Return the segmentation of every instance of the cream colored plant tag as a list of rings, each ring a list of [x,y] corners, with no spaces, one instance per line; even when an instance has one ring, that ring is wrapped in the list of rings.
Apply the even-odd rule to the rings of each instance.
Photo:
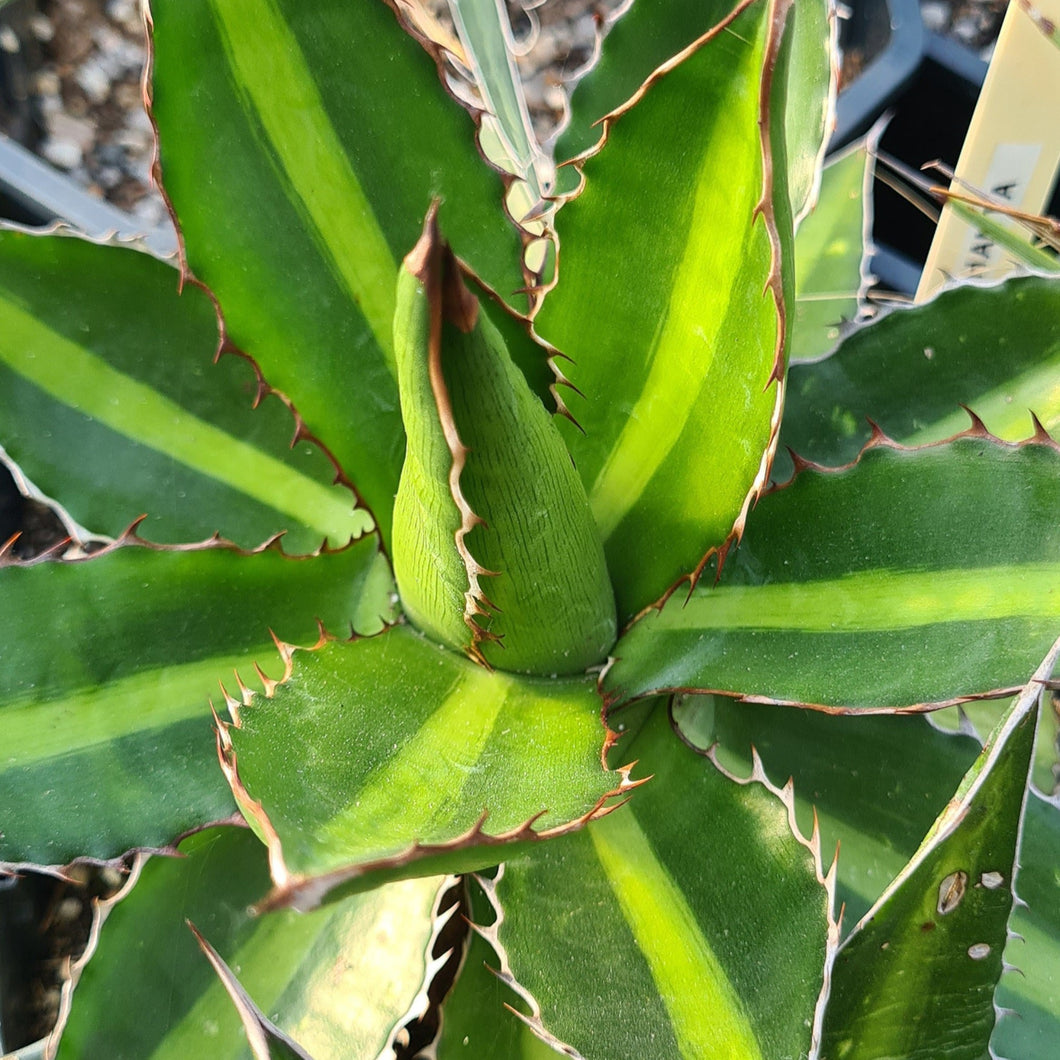
[[[1060,162],[1060,121],[1056,115],[1060,99],[1060,47],[1043,31],[1043,26],[1060,24],[1060,0],[1031,0],[1027,5],[1013,0],[1006,14],[987,76],[956,169],[955,191],[984,193],[1019,211],[1034,214],[1043,212],[1055,183]],[[995,279],[1015,267],[1009,254],[946,206],[943,210],[916,296],[918,302],[925,300],[951,278],[973,276]]]

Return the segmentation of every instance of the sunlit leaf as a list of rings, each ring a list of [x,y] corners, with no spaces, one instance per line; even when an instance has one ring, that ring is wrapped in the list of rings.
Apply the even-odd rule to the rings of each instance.
[[[341,885],[355,885],[367,872],[384,869],[421,874],[426,855],[439,855],[428,863],[431,872],[481,868],[503,857],[502,843],[533,840],[536,833],[561,832],[595,814],[630,785],[624,771],[605,771],[601,756],[607,738],[594,678],[540,679],[485,669],[401,626],[377,637],[329,645],[291,658],[291,673],[268,698],[257,696],[234,708],[240,721],[226,730],[226,760],[241,808],[270,844],[275,888],[270,903],[312,907]]]
[[[485,928],[501,959],[500,970],[531,1005],[531,1023],[543,1036],[567,1044],[588,1060],[624,1056],[768,1058],[809,1053],[816,1035],[816,1011],[835,939],[830,890],[823,881],[815,843],[795,838],[789,827],[789,795],[759,782],[736,783],[672,735],[665,709],[657,710],[628,749],[655,778],[636,792],[630,804],[579,832],[507,862],[495,894],[504,919]]]
[[[866,450],[857,464],[840,471],[808,469],[760,501],[741,546],[725,563],[719,585],[702,583],[689,600],[676,592],[661,611],[645,614],[618,643],[603,687],[628,698],[665,690],[721,692],[747,699],[804,703],[827,710],[911,708],[1015,691],[1052,642],[1060,619],[1060,527],[1054,515],[1060,508],[1060,450],[1050,441],[1003,446],[980,429],[946,445],[907,452],[883,441]]]
[[[265,851],[247,829],[212,829],[183,841],[180,859],[153,858],[144,866],[131,893],[110,909],[102,933],[83,967],[75,970],[76,984],[57,1059],[103,1055],[134,1060],[209,1056],[218,1060],[247,1056],[247,1037],[223,984],[199,948],[187,922],[194,923],[267,1017],[317,1060],[336,1060],[381,1054],[395,1023],[412,1003],[425,974],[438,880],[429,878],[390,885],[313,914],[278,913],[256,918],[249,909],[269,885]]]

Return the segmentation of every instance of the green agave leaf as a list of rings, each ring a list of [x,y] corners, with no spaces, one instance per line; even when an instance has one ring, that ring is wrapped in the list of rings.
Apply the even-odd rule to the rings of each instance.
[[[532,125],[515,58],[515,43],[507,13],[497,0],[450,0],[449,5],[470,71],[487,113],[480,117],[480,144],[490,160],[525,181],[531,204],[539,204],[546,189],[545,185],[551,165],[540,146]]]
[[[819,196],[814,210],[798,228],[795,243],[795,297],[790,354],[792,362],[818,357],[835,346],[845,325],[857,318],[866,281],[865,258],[865,235],[867,231],[867,193],[871,187],[873,164],[866,146],[862,141],[829,162],[822,172]]]
[[[149,539],[170,542],[195,541],[219,531],[242,546],[253,547],[286,528],[287,551],[315,551],[323,538],[341,546],[369,525],[364,511],[354,513],[352,493],[331,483],[336,473],[324,454],[306,441],[291,442],[298,426],[277,398],[267,399],[257,411],[251,405],[270,393],[246,361],[229,355],[211,365],[218,343],[215,309],[202,290],[189,286],[178,296],[179,273],[141,252],[74,239],[0,230],[0,394],[0,443],[40,490],[61,500],[79,522],[97,533],[117,537],[136,518],[148,512],[139,532]]]
[[[1006,251],[1011,264],[1018,268],[1022,267],[1045,273],[1060,273],[1060,261],[1055,254],[1037,244],[1028,241],[1034,233],[1034,225],[1021,225],[1018,219],[1008,215],[1002,210],[994,212],[987,206],[980,206],[979,202],[963,201],[958,195],[946,196],[946,202],[950,209],[976,232]]]
[[[1040,710],[1035,748],[1035,757],[1032,769],[1032,782],[1043,792],[1054,792],[1059,774],[1054,769],[1060,755],[1060,745],[1057,738],[1060,733],[1060,715],[1056,712],[1055,699],[1052,708]],[[1005,701],[977,701],[940,711],[932,716],[932,724],[945,732],[971,728],[982,743],[982,734],[987,734],[994,729],[1009,706]]]
[[[242,702],[228,701],[236,722],[222,730],[223,759],[240,808],[269,845],[274,887],[267,906],[311,907],[353,886],[366,885],[366,874],[383,871],[411,874],[481,868],[498,860],[497,845],[560,833],[600,813],[632,786],[625,770],[605,771],[601,751],[611,738],[601,721],[601,703],[592,677],[551,680],[491,672],[399,625],[374,638],[329,644],[295,657],[284,647],[287,669],[283,682],[269,687],[270,698],[245,695]]]
[[[816,843],[791,833],[791,792],[770,787],[759,772],[754,783],[737,784],[673,736],[665,711],[656,710],[628,749],[654,777],[627,806],[577,833],[508,860],[496,887],[497,921],[480,928],[498,950],[501,974],[532,1008],[528,1024],[546,1039],[586,1059],[623,1056],[764,1058],[806,1054],[815,1048],[819,1002],[838,931],[831,917],[831,878],[823,875]],[[689,821],[698,818],[706,827],[689,829]]]
[[[824,1027],[824,1055],[849,1058],[891,1056],[935,1058],[941,1055],[979,1059],[987,1052],[995,1020],[994,990],[1000,976],[1013,895],[1012,886],[1041,685],[1050,675],[1060,649],[1058,640],[1050,655],[1015,702],[912,859],[843,944],[836,959]]]
[[[600,120],[630,99],[657,68],[690,45],[700,36],[729,16],[740,5],[739,0],[708,0],[704,4],[690,0],[669,0],[661,4],[635,3],[622,13],[602,42],[597,62],[571,92],[569,122],[555,144],[555,157],[561,161],[573,158],[597,144],[601,137]],[[561,187],[566,183],[560,170]]]
[[[5,736],[0,767],[0,863],[61,865],[79,856],[110,859],[133,847],[165,847],[184,831],[231,815],[233,803],[215,759],[208,699],[236,666],[249,675],[255,659],[276,672],[269,628],[290,640],[312,642],[319,635],[317,620],[341,632],[353,622],[366,632],[379,628],[379,615],[387,611],[388,578],[372,537],[343,551],[302,560],[287,559],[275,547],[247,555],[221,545],[169,552],[122,544],[82,561],[0,566],[4,606],[0,611],[0,725]]]
[[[542,675],[582,672],[604,659],[616,636],[614,600],[602,547],[583,488],[554,423],[512,361],[503,340],[464,283],[455,257],[441,238],[432,209],[420,240],[404,261],[400,275],[395,332],[402,410],[408,441],[394,512],[394,571],[407,617],[431,637],[488,665]]]
[[[699,588],[688,598],[673,596],[661,610],[644,615],[615,646],[616,661],[603,680],[604,692],[624,699],[666,690],[719,692],[750,700],[800,703],[826,710],[921,710],[970,698],[1005,695],[1021,687],[1026,673],[1051,645],[1060,615],[1060,532],[1054,514],[1060,507],[1060,447],[1045,438],[1016,446],[1001,444],[978,425],[947,445],[909,451],[881,438],[865,450],[856,464],[837,470],[808,468],[762,500],[738,552],[725,565],[719,585]]]
[[[158,125],[164,186],[180,221],[186,266],[219,297],[229,340],[252,353],[270,382],[293,397],[311,432],[325,440],[388,536],[403,447],[391,334],[398,262],[417,239],[419,222],[433,199],[442,199],[442,222],[470,266],[504,296],[523,285],[520,238],[502,208],[503,185],[477,155],[472,123],[442,88],[433,60],[397,23],[387,4],[332,1],[311,4],[285,0],[154,0],[154,117]]]
[[[652,4],[641,1],[624,11],[601,45],[599,60],[571,92],[569,121],[556,143],[555,154],[559,160],[571,159],[594,147],[601,138],[600,120],[627,102],[656,69],[746,4],[733,0],[673,0]],[[793,10],[794,60],[790,71],[792,96],[797,102],[787,117],[789,140],[789,187],[793,209],[797,215],[804,213],[816,187],[816,173],[826,137],[826,125],[830,107],[830,61],[827,50],[830,37],[828,4],[802,1]],[[577,188],[576,169],[560,168],[558,176],[558,192],[568,194]]]
[[[723,543],[743,517],[749,492],[764,478],[779,416],[784,345],[783,310],[788,290],[791,225],[783,166],[782,129],[759,130],[760,96],[782,118],[785,93],[769,80],[775,67],[786,62],[788,4],[754,5],[703,39],[678,65],[652,76],[631,108],[613,112],[605,121],[607,145],[584,163],[585,188],[558,216],[560,283],[546,298],[536,320],[537,333],[574,361],[562,369],[574,391],[565,400],[576,423],[560,423],[583,482],[603,537],[622,622],[701,565],[705,551]]]
[[[188,925],[201,949],[213,968],[236,1009],[242,1023],[248,1042],[256,1060],[313,1060],[293,1039],[262,1013],[226,963],[189,920]]]
[[[813,207],[821,180],[821,168],[834,121],[834,99],[837,77],[833,25],[836,14],[831,4],[820,0],[803,1],[793,4],[791,53],[787,73],[788,83],[785,97],[785,137],[788,192],[797,229]]]
[[[684,736],[702,747],[714,746],[715,757],[738,776],[750,775],[757,754],[769,776],[793,779],[797,821],[804,830],[819,822],[822,850],[838,848],[836,890],[845,925],[861,919],[917,850],[922,838],[979,754],[980,742],[966,733],[943,733],[922,716],[831,716],[764,704],[743,704],[721,697],[683,696],[673,711]],[[999,1055],[1015,1057],[1048,1056],[1047,1045],[1060,1033],[1060,1006],[1056,1005],[1060,959],[1060,915],[1055,900],[1060,820],[1056,806],[1030,792],[1021,841],[1021,867],[1016,889],[1029,908],[1016,907],[1009,927],[1025,939],[1010,938],[1004,959],[1021,970],[1003,975],[996,998],[999,1008],[1017,1011],[1020,1018],[1001,1017],[992,1043]]]
[[[464,962],[455,985],[445,999],[440,1031],[435,1049],[438,1060],[466,1060],[486,1056],[493,1060],[554,1060],[556,1052],[535,1034],[507,1005],[528,1017],[530,1009],[493,971],[498,962],[493,948],[478,932],[472,932],[468,941]],[[483,923],[491,910],[484,900],[487,909],[475,913],[477,923]]]
[[[1014,441],[1026,434],[1028,407],[1049,431],[1060,425],[1060,280],[1021,276],[992,287],[966,286],[945,290],[929,303],[910,309],[898,309],[851,334],[831,357],[813,364],[791,366],[781,442],[807,459],[830,463],[851,460],[872,434],[868,416],[899,443],[917,445],[948,438],[965,424],[959,403],[974,408],[998,436]],[[776,473],[784,474],[778,459]]]
[[[394,1025],[411,1006],[426,975],[439,880],[430,878],[393,884],[307,916],[288,911],[255,918],[248,908],[269,886],[265,854],[258,840],[247,829],[218,827],[188,838],[180,844],[181,858],[152,858],[143,866],[130,892],[105,911],[106,921],[92,950],[74,971],[74,993],[65,1000],[69,1016],[53,1037],[60,1038],[57,1059],[100,1056],[138,1060],[207,1056],[221,1060],[247,1056],[247,1037],[224,985],[196,943],[188,923],[202,932],[219,958],[238,971],[238,982],[280,1028],[307,1052],[277,1051],[271,1055],[311,1055],[317,1060],[383,1055]]]
[[[1028,793],[1020,844],[1020,864],[1016,877],[1017,902],[1009,922],[1012,935],[1005,950],[1006,968],[994,997],[1000,1013],[990,1045],[999,1057],[1048,1057],[1060,1035],[1060,903],[1056,902],[1060,880],[1056,877],[1060,860],[1060,802],[1055,798],[1045,799],[1032,789]]]
[[[979,742],[966,734],[941,733],[922,716],[833,716],[768,704],[749,704],[713,696],[689,696],[676,699],[672,712],[683,736],[699,748],[712,748],[717,759],[736,776],[750,777],[757,757],[770,778],[792,778],[798,826],[806,832],[818,824],[822,851],[838,850],[836,888],[844,925],[850,926],[863,916],[914,854],[923,837],[982,748]]]

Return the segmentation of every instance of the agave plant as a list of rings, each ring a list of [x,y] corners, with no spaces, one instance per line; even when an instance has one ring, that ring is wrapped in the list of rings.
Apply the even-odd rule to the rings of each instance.
[[[554,176],[530,133],[497,5],[459,2],[457,40],[406,1],[153,0],[150,104],[159,142],[158,176],[180,231],[179,272],[136,249],[8,229],[0,233],[0,430],[22,479],[62,502],[75,546],[26,559],[16,538],[3,552],[0,865],[13,873],[134,857],[127,887],[100,908],[88,952],[72,971],[50,1056],[317,1056],[830,1057],[1046,1056],[1056,1035],[1058,805],[1050,796],[1056,719],[1040,708],[1058,653],[1060,453],[1056,443],[1060,286],[1041,275],[946,291],[930,304],[847,329],[861,258],[863,152],[830,166],[813,216],[830,106],[830,28],[825,4],[774,0],[638,3],[616,24],[576,93]]]

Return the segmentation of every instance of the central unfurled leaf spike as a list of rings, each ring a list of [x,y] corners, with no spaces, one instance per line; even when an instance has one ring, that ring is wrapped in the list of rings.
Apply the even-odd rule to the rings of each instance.
[[[564,443],[548,413],[510,357],[503,340],[465,284],[458,261],[440,237],[432,207],[421,238],[405,260],[398,279],[394,340],[407,449],[395,505],[393,559],[401,599],[412,622],[435,638],[499,669],[540,674],[575,673],[604,660],[616,637],[616,611],[602,546],[583,488]]]

